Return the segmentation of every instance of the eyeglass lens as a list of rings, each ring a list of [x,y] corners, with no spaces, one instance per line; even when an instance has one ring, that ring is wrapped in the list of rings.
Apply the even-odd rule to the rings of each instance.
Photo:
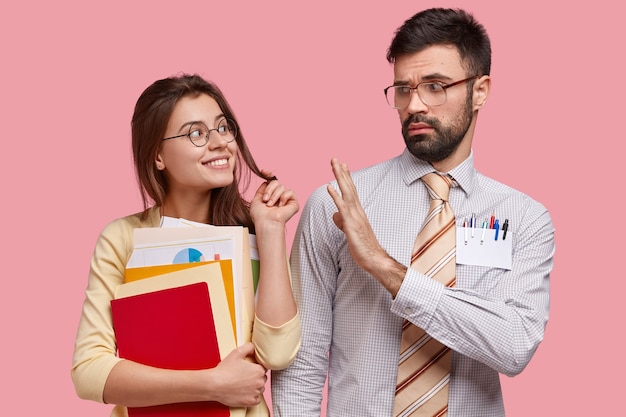
[[[431,106],[435,106],[444,104],[446,100],[446,91],[444,87],[437,83],[423,83],[418,85],[416,89],[409,86],[392,86],[387,89],[386,94],[387,101],[390,106],[397,109],[405,109],[409,104],[414,90],[417,90],[417,93],[421,101],[425,104]]]
[[[206,145],[209,140],[211,131],[215,131],[227,142],[231,142],[237,137],[237,130],[235,124],[229,119],[224,118],[220,120],[217,127],[213,129],[209,129],[204,123],[198,122],[190,125],[188,136],[193,144],[199,147]]]

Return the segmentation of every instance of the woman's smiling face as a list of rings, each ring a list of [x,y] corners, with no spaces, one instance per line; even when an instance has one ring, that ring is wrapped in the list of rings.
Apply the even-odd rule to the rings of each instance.
[[[168,123],[165,138],[181,135],[181,137],[165,140],[162,144],[156,160],[157,168],[164,172],[168,182],[169,192],[186,192],[195,190],[202,193],[206,193],[212,189],[228,186],[233,182],[235,165],[238,148],[235,141],[223,136],[216,130],[218,126],[223,125],[225,117],[217,102],[205,93],[198,96],[187,96],[180,99],[175,106]],[[209,136],[207,144],[199,147],[193,144],[188,135],[192,123],[204,124],[209,130]]]

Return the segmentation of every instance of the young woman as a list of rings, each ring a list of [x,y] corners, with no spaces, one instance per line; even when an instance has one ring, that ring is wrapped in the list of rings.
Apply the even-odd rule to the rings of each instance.
[[[286,222],[300,209],[295,196],[267,172],[259,170],[247,146],[234,114],[218,87],[196,75],[184,75],[158,80],[147,88],[137,101],[132,121],[132,144],[135,167],[144,203],[144,211],[113,221],[104,228],[94,250],[83,309],[77,334],[73,359],[72,378],[79,397],[116,405],[111,416],[126,416],[126,407],[141,407],[180,402],[217,401],[231,407],[248,407],[247,416],[268,416],[269,412],[263,398],[267,369],[283,369],[293,360],[300,344],[300,321],[291,288],[284,231]],[[176,217],[213,225],[244,225],[256,234],[260,260],[260,273],[252,341],[232,351],[213,369],[187,371],[154,368],[117,357],[115,335],[112,325],[110,302],[116,289],[124,280],[124,270],[133,248],[133,228],[159,227],[161,216]],[[249,184],[251,172],[266,180],[258,189],[250,202],[245,201],[240,190]]]

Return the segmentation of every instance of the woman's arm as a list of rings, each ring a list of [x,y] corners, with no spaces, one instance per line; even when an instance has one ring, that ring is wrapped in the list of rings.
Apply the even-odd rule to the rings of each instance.
[[[256,315],[253,330],[252,340],[255,345],[257,361],[267,368],[274,370],[286,368],[294,359],[301,343],[301,324],[292,290],[285,236],[285,223],[300,209],[291,189],[287,190],[275,180],[269,183],[261,185],[251,203],[251,215],[255,223],[256,237],[260,261],[260,274],[257,293]]]
[[[297,314],[297,309],[293,295],[290,278],[285,235],[285,223],[300,209],[292,190],[286,190],[282,184],[275,180],[259,187],[251,203],[250,212],[255,225],[260,268],[257,292],[256,317],[270,326],[281,326],[293,318]]]
[[[254,346],[250,342],[233,351],[214,368],[206,370],[172,370],[155,368],[126,360],[118,362],[111,371],[105,384],[103,396],[104,402],[133,407],[141,407],[172,403],[200,401],[216,401],[232,407],[248,407],[258,404],[261,400],[266,380],[265,369],[261,366],[246,359],[254,356]]]

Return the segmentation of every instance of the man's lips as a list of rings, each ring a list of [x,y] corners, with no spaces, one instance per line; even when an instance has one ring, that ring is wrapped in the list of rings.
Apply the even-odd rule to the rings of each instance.
[[[409,124],[407,131],[410,135],[414,135],[426,133],[430,132],[434,129],[429,125],[424,123],[411,123],[413,124]]]

